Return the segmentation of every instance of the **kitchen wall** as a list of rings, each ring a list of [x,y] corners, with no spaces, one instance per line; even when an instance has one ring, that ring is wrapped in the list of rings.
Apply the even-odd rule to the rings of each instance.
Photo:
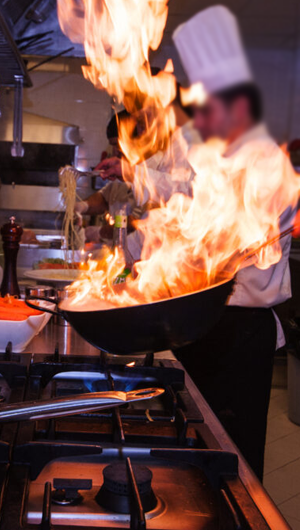
[[[33,87],[25,90],[24,99],[24,110],[41,116],[45,116],[79,126],[83,143],[80,153],[80,164],[82,168],[93,166],[99,161],[101,153],[106,147],[107,143],[105,133],[106,125],[111,115],[110,99],[106,93],[95,89],[91,83],[85,80],[81,72],[81,64],[85,61],[80,58],[60,58],[44,65],[31,72]],[[248,50],[252,66],[259,84],[262,89],[265,102],[266,120],[272,133],[280,143],[300,136],[300,53],[293,49],[278,50],[274,49],[266,49],[262,50],[255,48]],[[182,82],[185,77],[177,55],[172,46],[166,46],[152,57],[152,63],[162,68],[169,57],[173,59],[176,74]],[[6,118],[11,117],[8,112],[12,105],[13,95],[2,88],[0,95],[0,108],[2,115],[0,122],[0,128],[4,126]],[[28,66],[33,66],[38,60],[30,59]]]
[[[266,121],[272,134],[280,143],[285,142],[300,136],[300,42],[299,45],[299,51],[292,49],[265,49],[251,48],[247,50],[253,71],[256,79],[263,93]],[[162,68],[170,56],[173,60],[175,72],[179,80],[185,84],[186,78],[175,49],[171,46],[164,46],[166,47],[153,55],[153,60],[156,65]]]

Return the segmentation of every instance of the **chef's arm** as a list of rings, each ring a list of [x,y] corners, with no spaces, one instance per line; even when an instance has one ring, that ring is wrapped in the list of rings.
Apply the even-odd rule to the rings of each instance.
[[[149,167],[150,159],[133,167],[125,159],[110,158],[102,162],[99,167],[102,171],[101,178],[112,180],[118,179],[126,182],[131,185],[136,201],[139,206],[143,206],[150,201],[153,204],[160,204],[161,200],[167,202],[173,193],[183,193],[189,195],[191,190],[190,181],[192,174],[192,170],[190,167],[188,178],[182,181],[175,181],[170,173],[157,170]]]
[[[133,193],[138,206],[142,207],[146,204],[157,205],[168,202],[172,195],[176,193],[181,193],[185,195],[191,196],[192,189],[191,185],[192,173],[191,167],[188,174],[184,180],[175,180],[173,175],[169,173],[150,168],[145,164],[140,164],[135,167],[134,177],[131,184]]]
[[[75,204],[75,212],[81,215],[100,215],[104,213],[108,210],[108,204],[100,190],[100,192],[95,193],[88,198],[84,201],[80,201]]]

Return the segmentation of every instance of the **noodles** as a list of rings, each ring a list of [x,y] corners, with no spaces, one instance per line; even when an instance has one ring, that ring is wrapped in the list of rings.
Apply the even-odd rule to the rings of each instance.
[[[74,250],[82,245],[82,241],[79,234],[78,228],[75,223],[74,213],[75,203],[79,198],[76,192],[78,173],[72,166],[66,166],[59,169],[59,188],[61,193],[61,197],[65,207],[65,213],[62,228],[66,246],[66,255],[65,260],[68,261],[67,256],[68,247],[72,252],[72,260],[74,261]]]

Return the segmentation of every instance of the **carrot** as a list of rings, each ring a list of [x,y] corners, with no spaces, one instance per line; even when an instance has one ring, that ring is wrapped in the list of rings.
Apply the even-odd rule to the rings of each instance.
[[[0,312],[0,320],[19,321],[23,321],[27,319],[28,317],[27,315],[21,314],[4,313]]]
[[[24,301],[15,298],[8,295],[3,298],[0,297],[0,320],[12,320],[19,321],[26,320],[29,316],[33,316],[42,314],[42,309],[41,311],[33,309],[27,306]]]

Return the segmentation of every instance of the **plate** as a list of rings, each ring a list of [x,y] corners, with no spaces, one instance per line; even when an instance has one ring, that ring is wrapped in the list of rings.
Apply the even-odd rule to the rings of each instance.
[[[30,270],[24,271],[23,275],[28,278],[30,278],[38,281],[49,282],[57,284],[67,284],[72,282],[79,278],[81,271],[72,269],[42,269],[38,270]]]

